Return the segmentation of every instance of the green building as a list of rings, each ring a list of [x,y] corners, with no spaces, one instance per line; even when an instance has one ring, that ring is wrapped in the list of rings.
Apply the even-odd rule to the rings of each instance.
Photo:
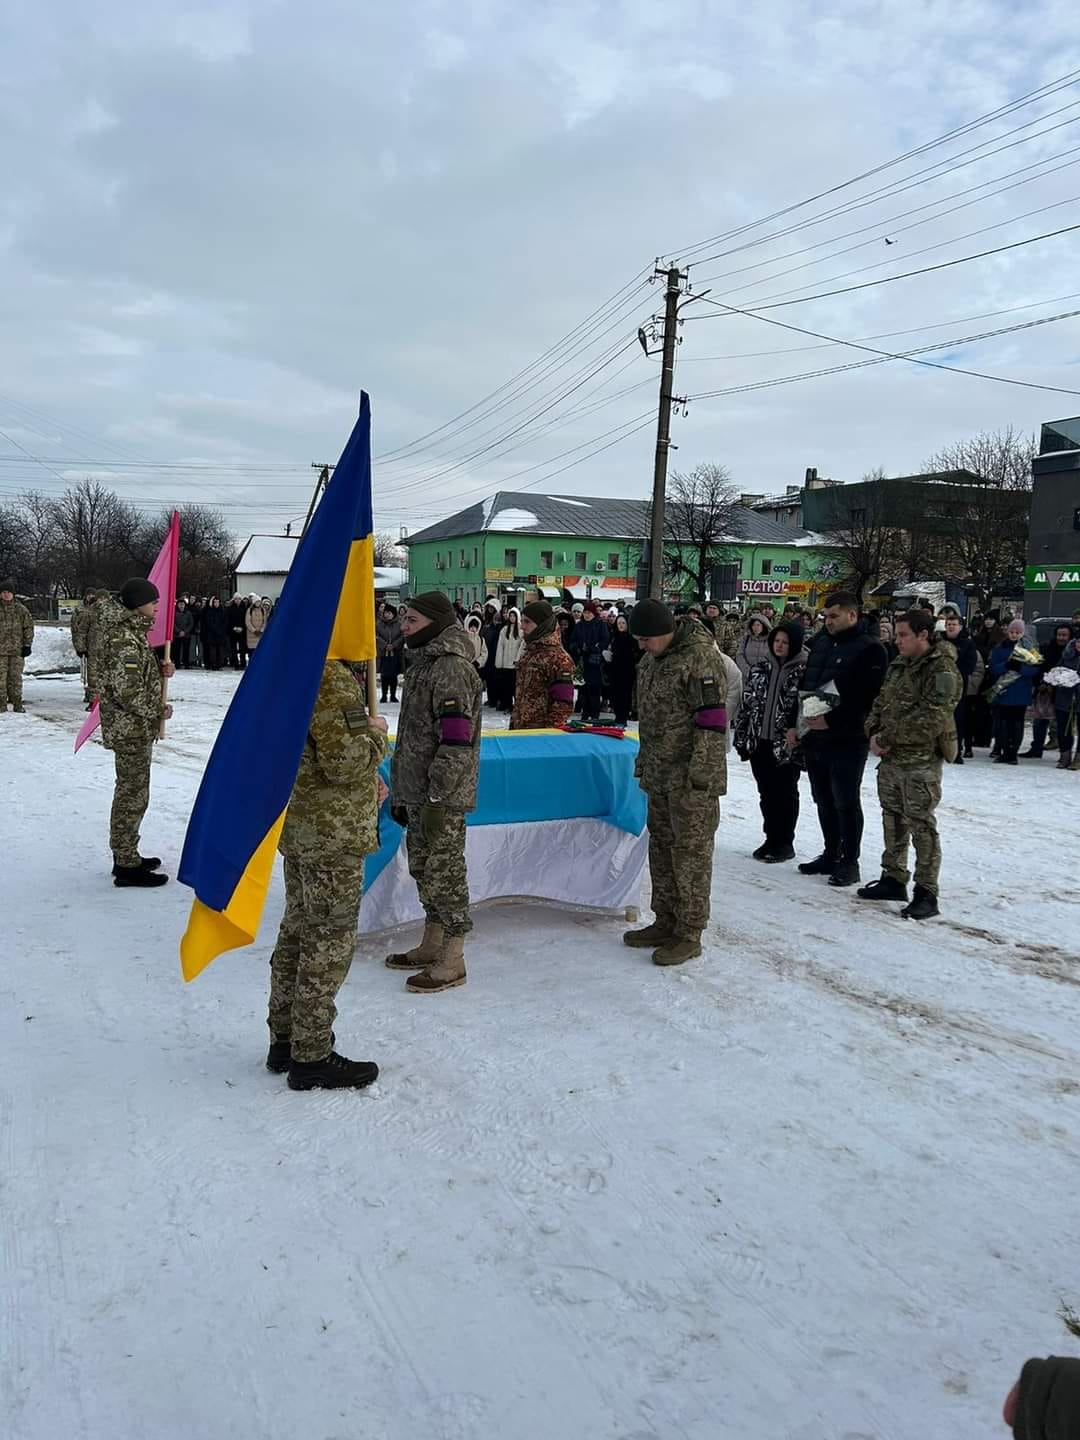
[[[524,601],[539,592],[554,602],[592,598],[607,602],[633,599],[649,514],[648,501],[635,499],[535,495],[523,492],[499,492],[403,540],[409,551],[409,584],[412,595],[436,588],[467,605],[491,595]],[[733,567],[729,585],[717,595],[727,604],[771,603],[777,610],[790,600],[813,607],[840,572],[827,544],[815,534],[768,518],[741,506],[737,536],[730,537],[712,558]],[[669,586],[670,599],[695,599],[693,580],[688,577]]]

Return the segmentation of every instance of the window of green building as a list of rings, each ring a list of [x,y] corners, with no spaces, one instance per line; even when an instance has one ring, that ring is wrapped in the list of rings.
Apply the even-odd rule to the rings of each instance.
[[[790,574],[793,578],[798,577],[801,573],[801,562],[798,558],[793,558],[790,563]]]
[[[608,564],[607,568],[612,571],[619,571],[621,567],[620,556],[619,552],[610,552],[608,556]]]
[[[546,572],[550,572],[553,567],[553,550],[540,551],[540,562],[542,569]]]
[[[762,576],[767,576],[771,575],[772,569],[772,559],[764,558],[761,563],[761,572]]]
[[[518,561],[518,552],[516,548],[508,548],[504,550],[504,568],[516,569]]]
[[[587,552],[575,552],[575,565],[578,570],[583,570],[587,568]]]

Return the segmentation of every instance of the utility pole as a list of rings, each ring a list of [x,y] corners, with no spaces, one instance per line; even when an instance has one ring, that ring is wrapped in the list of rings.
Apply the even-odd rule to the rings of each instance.
[[[320,472],[314,488],[301,533],[301,539],[305,535],[321,494],[328,484],[330,473],[336,466],[325,463],[321,465],[317,462],[312,462],[311,468]]]
[[[670,424],[672,407],[675,352],[677,340],[678,302],[682,292],[681,285],[687,274],[676,264],[665,269],[657,268],[654,273],[666,277],[665,312],[656,446],[651,514],[649,565],[649,597],[655,599],[663,599],[665,511],[668,458],[670,447]]]

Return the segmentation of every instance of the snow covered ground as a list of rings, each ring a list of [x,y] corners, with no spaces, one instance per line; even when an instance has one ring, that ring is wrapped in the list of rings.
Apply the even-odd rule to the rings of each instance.
[[[6,1060],[0,1096],[0,1432],[9,1440],[553,1440],[966,1440],[1003,1433],[999,1404],[1026,1355],[1076,1351],[1056,1315],[1060,1298],[1080,1300],[1080,887],[1076,865],[1080,775],[1057,772],[1050,758],[1009,770],[980,760],[946,771],[943,919],[920,927],[782,867],[756,865],[757,805],[748,768],[734,762],[716,853],[713,919],[703,960],[666,972],[621,945],[616,922],[517,906],[482,912],[469,948],[469,985],[438,997],[410,996],[381,962],[384,945],[363,941],[341,1001],[340,1048],[384,1067],[378,1087],[362,1095],[294,1094],[264,1070],[266,969],[282,898],[277,883],[258,945],[222,958],[193,986],[180,984],[177,951],[190,893],[115,891],[105,849],[111,758],[96,744],[70,754],[82,713],[77,676],[27,678],[28,715],[0,717],[0,779],[8,824],[1,880],[0,1048]],[[174,873],[195,786],[236,677],[186,672],[172,683],[177,716],[157,756],[145,844]],[[880,821],[868,774],[865,874],[875,873]],[[805,791],[800,855],[816,854],[816,825]]]

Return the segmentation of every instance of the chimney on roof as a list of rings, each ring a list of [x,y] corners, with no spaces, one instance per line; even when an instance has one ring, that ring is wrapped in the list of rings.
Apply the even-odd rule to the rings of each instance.
[[[818,472],[816,467],[808,467],[805,471],[805,479],[804,484],[805,488],[814,488],[818,479]]]

